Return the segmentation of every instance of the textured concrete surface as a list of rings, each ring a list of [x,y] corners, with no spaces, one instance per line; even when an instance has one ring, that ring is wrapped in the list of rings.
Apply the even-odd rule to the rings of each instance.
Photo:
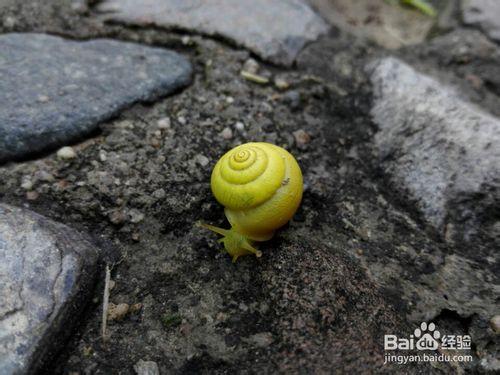
[[[61,224],[49,220],[33,212],[0,203],[0,286],[0,301],[0,374],[5,375],[26,373],[35,371],[61,347],[86,302],[84,297],[89,295],[92,291],[98,256],[97,250],[86,238],[75,231]]]
[[[177,90],[190,82],[191,66],[187,59],[171,51],[109,40],[96,40],[84,42],[77,42],[42,34],[19,34],[13,33],[0,36],[0,138],[0,162],[21,158],[33,153],[47,150],[83,138],[97,128],[100,122],[109,118],[136,101],[149,101]]]

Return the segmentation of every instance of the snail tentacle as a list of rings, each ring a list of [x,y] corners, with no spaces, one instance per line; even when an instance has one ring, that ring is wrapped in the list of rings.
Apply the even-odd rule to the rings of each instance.
[[[252,246],[251,240],[236,231],[232,228],[228,230],[207,224],[203,223],[200,223],[201,226],[209,230],[224,236],[217,241],[223,243],[225,248],[227,252],[232,258],[233,264],[240,256],[244,255],[253,254],[257,257],[262,257],[262,252]]]

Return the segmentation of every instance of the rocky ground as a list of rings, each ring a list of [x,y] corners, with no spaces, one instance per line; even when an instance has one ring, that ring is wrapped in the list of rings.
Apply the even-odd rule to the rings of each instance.
[[[500,370],[500,266],[498,248],[500,241],[500,59],[498,10],[495,1],[434,1],[439,16],[434,19],[395,4],[359,1],[353,12],[344,1],[311,0],[312,8],[302,1],[243,1],[236,7],[221,0],[206,8],[189,1],[107,1],[63,0],[0,2],[0,281],[8,286],[0,292],[0,373],[32,372],[57,374],[286,373],[388,372],[393,373],[494,373]],[[211,169],[223,152],[247,141],[268,141],[284,147],[296,157],[304,174],[304,198],[296,217],[270,241],[260,244],[263,258],[245,257],[233,264],[212,235],[195,224],[200,221],[227,227],[222,207],[213,199],[209,184]],[[408,337],[422,321],[434,322],[442,334],[471,335],[470,351],[440,351],[446,354],[471,354],[472,362],[384,364],[384,334]],[[111,269],[108,328],[102,337],[102,309],[106,265]],[[348,16],[362,6],[366,16],[361,22]],[[397,20],[399,12],[414,23],[409,30]],[[189,11],[190,17],[172,17],[168,10]]]

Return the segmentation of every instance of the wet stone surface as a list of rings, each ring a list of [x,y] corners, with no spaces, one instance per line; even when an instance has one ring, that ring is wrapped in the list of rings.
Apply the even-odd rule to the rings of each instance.
[[[107,19],[145,26],[152,24],[161,27],[181,29],[213,36],[221,36],[249,49],[264,59],[276,64],[291,65],[299,52],[306,43],[313,41],[321,34],[327,33],[328,27],[321,18],[314,13],[304,0],[241,0],[237,1],[225,0],[217,0],[206,2],[194,0],[148,0],[144,1],[134,0],[107,0],[97,6],[101,12],[108,13]]]
[[[0,286],[0,351],[0,373],[5,375],[31,372],[41,368],[61,348],[78,319],[92,291],[95,278],[98,255],[97,250],[86,238],[74,230],[29,211],[0,203]]]
[[[109,40],[99,40],[79,42],[41,34],[17,34],[13,33],[0,36],[0,86],[0,162],[18,159],[81,139],[97,128],[100,122],[111,117],[136,101],[149,101],[177,90],[190,82],[191,66],[187,59],[171,51]]]

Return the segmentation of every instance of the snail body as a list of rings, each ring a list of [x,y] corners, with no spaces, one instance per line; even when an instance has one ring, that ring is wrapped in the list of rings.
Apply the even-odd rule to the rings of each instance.
[[[294,157],[286,150],[273,144],[261,142],[243,144],[234,148],[221,157],[214,167],[211,177],[211,189],[217,201],[225,207],[224,212],[231,226],[229,230],[203,224],[204,227],[225,236],[218,241],[223,243],[234,263],[239,256],[251,254],[261,257],[261,252],[252,246],[255,241],[265,241],[272,238],[276,230],[286,224],[294,215],[301,202],[303,187],[302,173]]]

